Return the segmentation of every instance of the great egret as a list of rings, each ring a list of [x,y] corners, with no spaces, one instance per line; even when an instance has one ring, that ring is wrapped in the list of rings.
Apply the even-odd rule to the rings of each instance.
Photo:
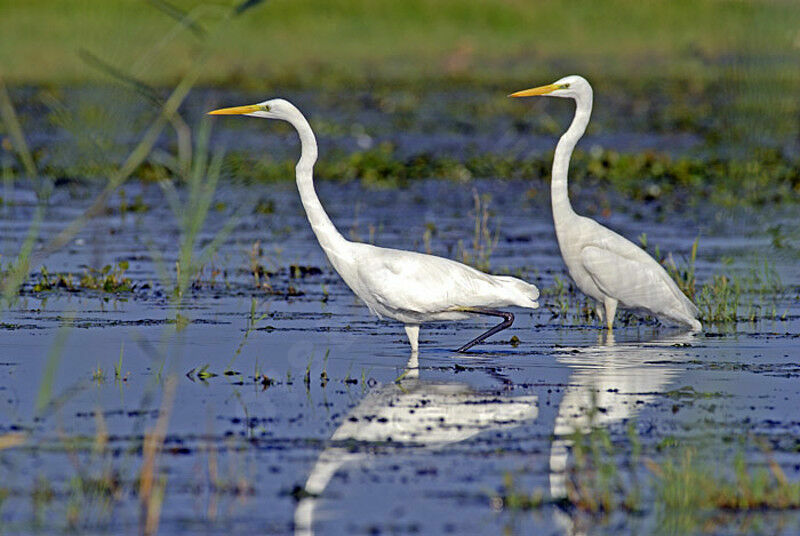
[[[576,103],[575,116],[570,126],[560,139],[556,148],[552,167],[551,200],[556,233],[562,256],[570,274],[578,287],[597,302],[596,311],[601,320],[605,319],[608,329],[612,330],[617,305],[640,310],[686,325],[694,331],[703,329],[697,318],[699,310],[682,292],[660,264],[635,244],[591,219],[574,213],[568,195],[568,166],[574,147],[585,131],[591,115],[593,92],[591,86],[582,76],[566,76],[552,84],[512,93],[510,97],[525,97],[542,95],[574,99]]]
[[[242,115],[287,121],[297,130],[301,144],[301,155],[296,167],[296,181],[302,202],[313,231],[334,268],[357,296],[363,300],[372,313],[403,322],[413,353],[418,350],[419,327],[422,322],[463,319],[475,314],[502,317],[503,321],[458,349],[462,353],[492,335],[510,326],[514,319],[514,314],[496,309],[509,306],[537,309],[539,292],[535,286],[513,277],[490,275],[454,261],[439,257],[406,251],[384,248],[346,240],[337,230],[324,210],[315,192],[313,184],[313,166],[317,159],[317,144],[311,127],[300,111],[288,101],[281,99],[272,99],[257,104],[216,110],[208,113],[215,115]]]

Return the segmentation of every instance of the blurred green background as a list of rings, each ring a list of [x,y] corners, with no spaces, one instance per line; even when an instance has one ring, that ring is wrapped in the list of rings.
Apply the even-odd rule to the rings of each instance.
[[[12,92],[40,174],[80,179],[108,177],[149,122],[158,120],[170,90],[183,79],[188,100],[179,107],[181,118],[193,129],[211,106],[243,103],[280,94],[296,101],[310,118],[325,149],[317,173],[320,179],[372,181],[393,186],[414,178],[498,178],[547,179],[552,143],[568,121],[570,107],[502,98],[512,91],[546,83],[569,74],[584,74],[595,87],[595,107],[588,140],[578,148],[573,166],[574,183],[593,179],[627,196],[641,198],[668,191],[731,204],[800,201],[800,3],[795,0],[339,0],[228,0],[214,4],[203,0],[25,1],[0,0],[0,76]],[[252,122],[229,122],[225,176],[259,181],[290,180],[295,146],[268,138]],[[188,155],[188,129],[173,124],[159,146]],[[147,164],[136,168],[133,175],[145,179],[164,166],[149,155]]]
[[[100,56],[115,65],[133,68],[142,81],[160,86],[174,83],[188,68],[203,41],[211,42],[209,59],[200,76],[200,83],[237,86],[279,80],[313,84],[315,80],[392,79],[462,77],[484,80],[520,78],[543,72],[583,72],[590,76],[631,73],[705,76],[750,58],[758,58],[766,70],[800,53],[800,8],[795,0],[563,0],[273,0],[262,2],[221,24],[217,22],[231,10],[199,0],[109,0],[3,0],[0,4],[0,67],[8,84],[72,84],[102,80],[104,75],[81,58],[83,50]],[[776,76],[798,78],[796,61],[792,72],[772,71]],[[176,19],[189,15],[194,24],[175,28]],[[155,46],[159,50],[145,58],[141,56]]]

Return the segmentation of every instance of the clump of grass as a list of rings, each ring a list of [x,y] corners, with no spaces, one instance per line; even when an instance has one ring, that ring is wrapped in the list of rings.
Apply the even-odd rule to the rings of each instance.
[[[329,381],[329,376],[327,372],[327,365],[330,352],[330,349],[327,349],[323,359],[323,368],[320,374],[320,382],[322,387],[326,387],[326,386]]]
[[[694,447],[686,447],[671,458],[660,464],[651,460],[647,460],[647,466],[655,476],[658,516],[661,524],[672,534],[694,532],[712,518],[717,519],[720,513],[757,513],[769,511],[795,510],[800,508],[800,482],[790,482],[778,464],[770,458],[766,467],[753,471],[748,468],[744,455],[740,452],[734,457],[732,474],[722,475],[712,470],[706,462],[701,461],[699,454]]]
[[[507,471],[503,477],[503,484],[501,492],[491,497],[490,502],[491,509],[497,512],[506,509],[514,511],[538,509],[545,504],[545,494],[541,491],[536,489],[533,493],[528,493],[518,487],[515,482],[513,473]]]
[[[76,291],[80,289],[93,290],[110,293],[131,292],[135,286],[131,279],[124,274],[129,267],[128,261],[122,261],[113,265],[106,265],[99,269],[87,268],[77,282],[70,273],[59,273],[51,274],[44,265],[40,270],[37,279],[31,287],[34,292],[42,292],[60,289],[70,291]]]
[[[587,432],[576,428],[571,436],[572,450],[574,461],[568,470],[566,482],[567,501],[577,509],[592,514],[607,513],[617,510],[632,512],[638,511],[641,494],[639,481],[636,477],[636,467],[642,447],[632,425],[628,427],[628,434],[631,445],[631,454],[628,467],[631,473],[631,478],[626,478],[617,458],[620,454],[613,444],[610,434],[605,428],[592,424]],[[598,410],[593,404],[590,414],[589,421],[594,424]]]
[[[125,274],[129,267],[128,261],[120,261],[114,265],[106,265],[99,269],[89,268],[84,274],[79,283],[82,288],[114,293],[133,291],[134,285],[131,280]]]
[[[695,239],[688,257],[680,264],[676,263],[671,255],[664,256],[657,244],[649,252],[659,261],[679,287],[698,306],[701,321],[716,324],[731,324],[741,320],[756,321],[762,319],[775,319],[779,317],[778,304],[786,295],[786,290],[774,265],[767,259],[756,261],[748,270],[724,274],[714,274],[697,290],[696,272],[695,268],[699,239]],[[649,250],[647,235],[643,233],[639,239],[643,249]],[[746,312],[742,315],[742,308],[746,305]],[[785,317],[785,310],[781,317]]]
[[[463,241],[458,241],[458,249],[456,257],[464,263],[472,266],[481,271],[489,271],[491,264],[491,256],[499,241],[499,224],[495,225],[494,232],[490,227],[490,216],[489,205],[492,197],[488,194],[479,195],[477,190],[473,190],[474,218],[472,245],[471,250],[465,247]]]
[[[33,284],[32,289],[35,292],[41,292],[54,290],[59,288],[64,289],[71,290],[76,287],[71,274],[50,274],[48,270],[44,265],[40,269],[38,276],[38,280]]]
[[[261,247],[260,240],[256,240],[248,251],[249,265],[249,269],[252,274],[255,287],[270,292],[273,290],[270,282],[270,277],[271,273],[264,266],[261,261],[263,254],[263,250]]]
[[[250,310],[246,326],[245,332],[240,343],[234,353],[225,370],[226,373],[231,370],[236,359],[241,353],[247,342],[249,336],[256,327],[258,323],[265,319],[270,314],[267,312],[257,316],[257,300],[253,297],[251,300]],[[258,372],[255,376],[259,376]]]
[[[661,525],[671,534],[693,533],[712,519],[719,522],[723,515],[740,513],[757,514],[769,511],[800,510],[800,482],[790,482],[781,468],[766,451],[766,467],[750,468],[742,450],[735,454],[731,470],[714,468],[707,460],[719,458],[719,453],[702,451],[700,446],[677,441],[673,438],[654,446],[656,452],[667,451],[665,459],[659,462],[642,455],[643,446],[632,422],[627,427],[627,443],[614,441],[607,430],[595,424],[593,415],[600,410],[593,405],[588,411],[590,424],[587,428],[575,430],[571,436],[572,460],[567,469],[566,497],[546,499],[541,491],[525,492],[514,485],[513,475],[505,473],[502,491],[490,497],[490,504],[494,510],[534,510],[553,503],[595,519],[606,519],[615,512],[635,513],[651,509],[643,500],[652,500]],[[652,476],[645,481],[639,473],[645,467]]]
[[[592,300],[577,290],[573,282],[569,279],[563,278],[559,276],[555,276],[553,285],[542,289],[540,294],[551,297],[549,298],[546,305],[551,314],[551,318],[560,318],[563,322],[572,321],[582,323],[590,321],[597,316],[593,306]]]
[[[714,274],[711,280],[704,284],[698,296],[697,301],[701,320],[713,323],[731,323],[736,322],[738,318],[737,314],[742,293],[740,282],[725,275]]]
[[[114,365],[114,378],[116,383],[123,382],[127,382],[129,374],[129,372],[123,375],[123,365],[124,345],[124,341],[121,345],[119,357],[118,361]]]
[[[98,384],[104,383],[106,379],[106,372],[101,368],[99,363],[96,368],[92,372],[92,381]]]
[[[120,199],[119,204],[119,211],[121,219],[125,219],[126,214],[130,212],[135,214],[148,212],[150,208],[145,202],[142,194],[136,194],[131,202],[128,201],[127,195],[124,189],[120,188],[118,195]]]

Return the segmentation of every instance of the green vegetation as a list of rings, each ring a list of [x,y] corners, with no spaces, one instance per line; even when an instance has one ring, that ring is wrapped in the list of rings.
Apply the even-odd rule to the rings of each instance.
[[[665,446],[657,445],[653,453],[664,458],[660,463],[649,457],[632,423],[627,426],[627,440],[615,439],[608,430],[594,424],[588,430],[577,430],[570,436],[572,459],[566,474],[566,498],[548,498],[540,489],[531,493],[518,489],[512,473],[505,473],[501,492],[489,498],[494,511],[537,510],[553,504],[568,508],[573,517],[587,516],[593,523],[604,523],[616,512],[645,515],[648,510],[655,510],[662,532],[666,534],[691,534],[703,528],[723,526],[737,521],[736,514],[756,515],[800,508],[800,482],[790,482],[769,452],[764,452],[767,468],[749,466],[741,449],[734,458],[733,467],[720,468],[713,463],[716,457],[710,447],[672,441]]]
[[[320,0],[274,0],[233,18],[218,33],[215,47],[199,79],[204,83],[258,86],[291,79],[325,84],[329,80],[421,77],[530,78],[532,72],[550,78],[555,64],[561,69],[568,57],[570,70],[595,73],[627,71],[687,71],[701,74],[713,58],[764,54],[774,57],[793,51],[800,14],[795,4],[787,1],[736,0],[722,4],[714,0],[658,2],[638,2],[631,0],[592,0],[529,2],[521,0],[486,2],[478,0],[390,0],[377,3],[361,0],[346,0],[333,4]],[[59,84],[103,80],[102,76],[86,66],[86,52],[103,52],[113,65],[134,66],[139,81],[159,85],[174,83],[191,65],[196,42],[211,34],[213,25],[228,10],[203,0],[174,0],[170,2],[109,2],[82,0],[61,6],[42,0],[23,2],[4,2],[0,30],[6,44],[0,52],[0,61],[8,80],[16,84]],[[174,17],[187,16],[191,22],[182,30],[185,39],[175,39]],[[144,43],[158,43],[162,52],[154,57],[140,57]],[[229,0],[228,5],[242,4],[241,0]]]
[[[699,150],[678,154],[656,151],[625,153],[597,146],[576,151],[571,172],[573,186],[600,185],[638,201],[664,200],[681,203],[708,199],[725,206],[796,202],[800,197],[800,161],[786,149],[788,140],[798,139],[800,77],[793,66],[799,53],[795,28],[800,27],[800,8],[793,2],[763,0],[643,2],[628,0],[523,1],[389,0],[378,5],[360,0],[347,0],[334,5],[318,0],[265,2],[241,13],[199,0],[113,3],[81,0],[67,8],[36,1],[3,5],[0,32],[9,44],[0,51],[4,79],[15,86],[35,83],[41,90],[26,98],[45,106],[49,125],[68,135],[70,141],[29,151],[21,131],[33,119],[4,113],[3,146],[13,145],[15,158],[3,160],[7,170],[53,177],[86,178],[107,177],[112,191],[132,174],[142,180],[185,179],[190,175],[149,150],[163,128],[172,127],[178,159],[184,166],[192,147],[185,121],[174,112],[195,82],[258,90],[311,89],[322,94],[323,108],[350,111],[362,104],[362,94],[391,121],[393,130],[426,129],[431,120],[430,105],[465,123],[502,124],[512,135],[557,134],[564,125],[540,107],[503,98],[509,91],[571,72],[585,73],[595,85],[599,102],[589,134],[609,135],[620,131],[694,135],[701,139]],[[370,186],[397,187],[419,178],[444,178],[465,181],[474,177],[547,181],[551,156],[469,149],[457,157],[420,152],[401,155],[389,141],[372,148],[323,154],[315,172],[321,180],[359,180]],[[249,180],[292,180],[294,161],[230,152],[224,159],[225,175]],[[338,137],[365,127],[345,118],[311,117],[320,134]],[[111,97],[65,96],[59,86],[112,83],[119,89]],[[121,168],[118,155],[128,153],[126,128],[135,131],[142,141]],[[121,199],[120,213],[148,210],[144,203]],[[183,81],[168,100],[156,87]],[[442,99],[437,96],[456,89],[475,98]],[[257,213],[270,213],[269,204],[256,206]]]
[[[130,264],[126,261],[121,261],[114,265],[106,265],[99,269],[87,268],[79,279],[68,273],[62,273],[50,274],[46,267],[41,268],[37,280],[32,286],[33,292],[41,292],[59,289],[70,291],[75,291],[79,289],[88,290],[94,290],[115,294],[133,291],[135,285],[125,274]]]
[[[499,221],[495,221],[495,228],[494,233],[490,228],[489,220],[491,215],[489,209],[491,196],[487,194],[479,195],[477,190],[473,190],[473,197],[474,205],[473,214],[474,222],[471,248],[466,248],[462,240],[458,242],[456,258],[465,264],[470,265],[482,271],[489,271],[491,267],[491,256],[499,240]]]
[[[559,318],[563,322],[585,323],[596,316],[592,300],[579,291],[571,279],[555,276],[553,286],[541,288],[541,296],[547,298],[545,306],[549,309],[552,318]]]
[[[677,451],[671,458],[660,464],[650,461],[647,465],[656,478],[658,514],[664,524],[665,532],[672,534],[692,532],[717,513],[763,512],[773,510],[794,510],[800,508],[800,482],[789,482],[780,466],[769,456],[767,465],[769,469],[761,468],[754,470],[748,468],[743,454],[739,452],[734,459],[733,475],[720,474],[709,467],[708,463],[698,459],[698,451],[691,446]]]
[[[589,151],[576,150],[570,169],[570,182],[577,186],[595,186],[613,189],[636,201],[650,201],[662,199],[670,202],[705,199],[724,206],[759,206],[800,200],[800,162],[786,156],[777,150],[761,150],[751,157],[707,158],[688,156],[675,157],[653,152],[627,154],[596,148]],[[366,185],[387,188],[402,186],[413,180],[434,178],[461,181],[478,178],[531,180],[533,185],[549,181],[552,153],[530,157],[511,157],[489,152],[465,157],[462,161],[451,157],[422,153],[405,158],[399,157],[391,144],[383,143],[376,148],[347,154],[335,153],[324,155],[315,168],[315,177],[319,180],[347,181],[360,180]],[[228,159],[226,168],[230,175],[242,180],[260,182],[288,181],[294,178],[293,161],[277,161],[267,158],[255,160],[234,153]],[[539,184],[538,188],[546,189],[548,184]]]

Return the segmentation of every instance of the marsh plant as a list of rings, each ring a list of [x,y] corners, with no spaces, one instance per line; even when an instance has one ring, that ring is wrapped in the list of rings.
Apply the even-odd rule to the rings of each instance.
[[[744,453],[745,444],[732,457],[732,464],[718,463],[721,453],[717,449],[725,447],[706,445],[697,441],[668,441],[646,449],[639,436],[635,424],[631,422],[627,427],[626,438],[615,437],[606,429],[594,424],[570,434],[572,459],[567,468],[566,497],[549,498],[540,489],[529,492],[519,488],[512,473],[504,474],[502,492],[488,498],[493,511],[536,510],[549,506],[555,506],[567,511],[579,525],[609,522],[617,512],[641,514],[654,510],[664,534],[688,534],[738,523],[742,520],[739,514],[746,514],[752,523],[756,517],[772,512],[791,511],[800,508],[800,482],[791,482],[770,452],[762,447],[762,454],[767,463],[748,462]],[[590,414],[601,409],[586,409]]]
[[[491,198],[489,194],[478,194],[477,190],[473,190],[473,233],[471,248],[466,247],[463,241],[459,240],[457,248],[456,258],[465,264],[472,266],[481,271],[489,271],[491,267],[491,256],[499,241],[499,222],[495,222],[494,226],[490,224],[491,213],[489,209]]]
[[[701,317],[704,321],[719,324],[728,324],[740,321],[756,322],[760,320],[770,320],[785,319],[790,301],[788,290],[783,284],[775,267],[767,258],[762,261],[755,261],[748,269],[740,270],[727,274],[714,274],[702,287],[697,297],[697,304],[701,311]]]
[[[22,169],[22,179],[32,184],[37,198],[37,207],[25,237],[19,249],[8,265],[3,267],[0,288],[3,301],[2,308],[13,305],[34,261],[32,257],[34,246],[39,235],[41,225],[44,219],[46,203],[52,188],[52,182],[43,178],[39,171],[27,142],[15,109],[1,76],[0,77],[0,116],[2,129],[0,136],[3,140],[3,173],[4,191],[7,198],[17,178],[10,162],[19,162],[17,169]],[[6,152],[11,158],[6,157]]]
[[[202,230],[212,206],[221,171],[223,152],[218,152],[212,156],[208,153],[210,130],[209,122],[203,122],[195,142],[195,150],[190,164],[177,159],[167,160],[172,177],[183,179],[184,187],[182,192],[178,190],[173,180],[164,177],[159,183],[178,221],[181,235],[175,267],[174,295],[179,301],[203,268],[212,258],[219,246],[230,233],[236,221],[236,217],[230,217],[226,223],[198,253],[196,250]]]
[[[82,149],[101,151],[96,160],[79,160],[75,173],[100,173],[104,179],[101,190],[86,210],[34,251],[52,184],[28,147],[9,95],[0,79],[0,137],[2,176],[6,194],[18,179],[32,184],[38,200],[27,235],[3,271],[2,286],[5,307],[13,303],[32,266],[41,266],[41,261],[73,240],[92,218],[106,213],[109,200],[132,175],[145,175],[160,183],[179,221],[181,240],[177,248],[173,303],[179,310],[186,291],[195,273],[205,264],[233,226],[233,217],[200,248],[202,228],[210,209],[221,168],[222,154],[208,155],[208,124],[193,132],[178,113],[212,49],[216,32],[228,20],[261,2],[249,0],[232,6],[203,6],[189,13],[173,10],[168,2],[149,2],[178,21],[162,40],[151,44],[129,73],[87,52],[80,56],[109,76],[125,90],[144,98],[143,110],[135,125],[139,138],[120,156],[104,130],[93,141],[91,132],[80,129],[103,119],[96,108],[82,108],[74,118],[56,93],[46,95],[44,104],[51,110],[51,123],[71,132]],[[141,422],[134,428],[134,437],[141,433],[141,444],[128,452],[112,451],[102,409],[96,412],[96,437],[66,436],[59,430],[55,440],[40,440],[36,434],[61,420],[60,409],[68,399],[92,383],[104,383],[111,368],[100,363],[76,385],[65,389],[58,384],[60,359],[72,322],[65,321],[50,349],[35,406],[35,420],[22,428],[29,432],[0,434],[0,452],[37,440],[36,448],[45,448],[57,454],[61,452],[73,463],[62,481],[52,481],[36,471],[29,486],[33,527],[50,532],[63,526],[72,531],[120,526],[112,514],[116,503],[132,499],[139,503],[139,533],[146,535],[157,534],[167,490],[167,472],[163,467],[163,452],[177,387],[174,373],[168,370],[162,375],[167,356],[161,347],[140,340],[156,363],[156,372],[143,390],[141,408],[155,407],[156,422],[148,428]],[[166,96],[138,81],[135,73],[145,71],[165,45],[179,36],[194,31],[192,48],[196,53],[174,89]],[[87,269],[81,278],[68,274],[51,274],[43,268],[35,285],[40,291],[56,288],[86,288],[106,292],[124,292],[133,288],[125,261],[97,269]],[[174,154],[156,147],[170,126],[174,134]],[[125,381],[121,355],[113,367],[115,381]],[[130,205],[123,197],[121,212],[147,209],[136,202]],[[0,508],[10,492],[0,485]],[[180,327],[187,325],[179,311],[174,324]],[[172,327],[165,329],[164,341],[176,332]]]
[[[556,275],[552,286],[543,288],[541,292],[543,296],[548,296],[547,305],[552,318],[559,318],[563,322],[572,321],[580,323],[584,323],[593,319],[596,315],[591,299],[580,293],[570,279],[563,278]]]

